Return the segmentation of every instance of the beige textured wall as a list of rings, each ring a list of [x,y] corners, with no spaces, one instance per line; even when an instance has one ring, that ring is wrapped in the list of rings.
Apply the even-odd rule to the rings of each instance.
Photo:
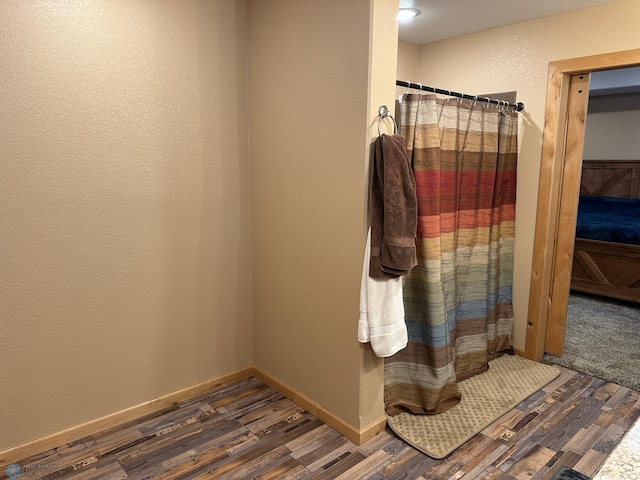
[[[252,364],[252,302],[250,206],[246,95],[246,21],[243,1],[125,1],[71,0],[62,2],[7,0],[0,3],[0,106],[0,340],[0,382],[2,386],[0,450],[118,411]]]
[[[364,216],[371,130],[375,129],[379,103],[393,103],[397,33],[394,16],[398,1],[378,0],[303,2],[295,0],[248,0],[249,104],[251,137],[255,363],[359,429],[383,415],[381,362],[372,358],[369,346],[360,346],[356,340],[359,291],[365,235]]]
[[[521,114],[519,171],[518,180],[514,284],[514,312],[516,319],[515,346],[524,348],[530,282],[543,129],[549,61],[631,49],[640,47],[640,30],[637,25],[640,14],[640,3],[636,0],[621,0],[608,4],[432,43],[419,46],[418,82],[467,93],[517,90],[519,100],[526,104],[525,112]]]
[[[590,97],[585,132],[584,158],[598,160],[618,160],[623,159],[640,160],[640,136],[638,130],[640,123],[640,94],[636,93],[612,96]]]
[[[397,46],[398,26],[396,17],[399,5],[398,0],[373,0],[371,4],[372,10],[372,26],[370,32],[370,46],[368,80],[368,111],[365,119],[369,122],[370,129],[365,136],[365,162],[367,179],[369,174],[369,162],[373,154],[373,142],[378,134],[377,124],[379,107],[384,104],[393,112],[395,84],[397,70]],[[361,351],[360,408],[360,428],[364,428],[384,416],[383,382],[384,380],[383,361],[374,355],[369,344],[358,344]],[[368,221],[368,211],[364,210],[365,218],[360,245],[363,251]],[[381,127],[381,132],[390,132],[392,127],[388,119]],[[364,187],[364,198],[368,200],[368,181]],[[353,335],[352,329],[345,329],[345,336]],[[360,259],[365,252],[361,251]]]
[[[412,82],[416,82],[418,64],[419,46],[398,40],[397,78],[397,79]]]

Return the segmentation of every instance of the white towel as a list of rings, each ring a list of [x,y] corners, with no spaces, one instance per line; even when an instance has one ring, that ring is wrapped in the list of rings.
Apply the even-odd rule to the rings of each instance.
[[[389,357],[407,346],[407,330],[405,320],[402,287],[402,276],[390,278],[374,278],[369,276],[371,233],[371,228],[369,228],[365,250],[360,296],[360,316],[358,324],[358,341],[362,343],[370,342],[374,353],[380,357]]]

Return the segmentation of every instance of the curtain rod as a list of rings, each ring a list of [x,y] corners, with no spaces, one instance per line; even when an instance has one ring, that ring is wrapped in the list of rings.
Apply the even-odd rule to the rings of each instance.
[[[425,86],[419,83],[413,83],[406,81],[396,80],[396,85],[402,87],[421,90],[435,93],[450,96],[482,102],[491,103],[498,105],[503,105],[514,109],[514,111],[519,112],[523,110],[525,106],[522,102],[515,103],[511,103],[495,99],[491,99],[488,97],[482,97],[436,88],[432,86]]]

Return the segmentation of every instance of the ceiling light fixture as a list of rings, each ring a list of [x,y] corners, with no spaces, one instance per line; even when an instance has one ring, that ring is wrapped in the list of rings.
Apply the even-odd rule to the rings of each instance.
[[[419,15],[420,11],[416,9],[412,8],[400,8],[397,17],[397,19],[401,21],[408,20]]]

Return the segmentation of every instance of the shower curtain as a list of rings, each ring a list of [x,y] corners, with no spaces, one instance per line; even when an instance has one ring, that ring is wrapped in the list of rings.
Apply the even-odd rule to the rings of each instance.
[[[513,315],[511,303],[513,260],[517,146],[517,114],[504,108],[456,98],[440,99],[434,95],[405,94],[402,101],[401,130],[415,175],[418,204],[417,246],[418,264],[404,280],[405,317],[409,336],[407,348],[385,359],[385,410],[391,416],[404,412],[415,414],[437,414],[449,409],[460,401],[457,382],[487,370],[489,361],[512,350]]]

